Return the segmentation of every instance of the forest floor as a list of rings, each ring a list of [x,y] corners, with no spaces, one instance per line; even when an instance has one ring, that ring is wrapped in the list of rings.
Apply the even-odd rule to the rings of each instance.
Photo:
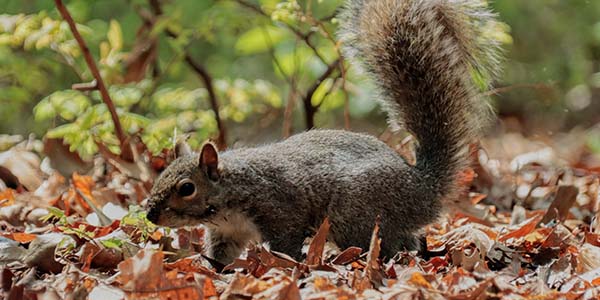
[[[373,237],[370,249],[337,249],[326,241],[329,224],[325,222],[305,248],[306,259],[298,261],[260,246],[253,247],[231,265],[223,267],[202,256],[204,232],[202,228],[165,229],[157,227],[146,220],[140,205],[151,187],[151,180],[169,161],[169,153],[152,158],[141,145],[137,145],[136,163],[104,152],[93,162],[86,162],[71,153],[58,141],[19,140],[14,137],[2,136],[0,143],[0,183],[0,238],[1,294],[6,299],[242,299],[600,299],[600,283],[600,158],[587,148],[583,132],[571,132],[534,142],[515,132],[484,140],[480,151],[474,151],[475,165],[462,177],[470,190],[454,208],[450,209],[435,223],[425,228],[426,248],[419,252],[402,252],[392,258],[379,258],[379,240]],[[378,229],[374,223],[374,237]]]

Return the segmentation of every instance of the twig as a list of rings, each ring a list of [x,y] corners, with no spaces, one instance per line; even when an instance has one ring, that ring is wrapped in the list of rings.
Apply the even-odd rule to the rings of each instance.
[[[522,88],[528,88],[538,90],[551,90],[552,88],[553,83],[547,84],[549,83],[526,83],[522,84],[516,84],[497,88],[490,90],[481,94],[484,96],[488,96],[495,95],[507,92],[515,89]]]
[[[325,58],[319,53],[315,45],[311,42],[310,37],[312,36],[313,32],[304,33],[298,29],[289,24],[284,22],[279,22],[282,24],[288,29],[294,33],[298,38],[304,41],[304,42],[326,66],[327,64]],[[259,7],[244,0],[236,0],[237,3],[261,15],[270,19],[270,15],[268,14]]]
[[[226,129],[219,113],[219,102],[216,93],[214,89],[213,78],[202,64],[194,60],[194,59],[186,50],[184,58],[185,62],[191,67],[200,78],[208,92],[210,105],[215,117],[219,133],[216,142],[219,149],[224,149],[227,147],[226,140]],[[155,15],[158,16],[162,15],[163,11],[159,0],[149,0],[150,5]],[[168,36],[174,39],[178,39],[178,34],[170,29],[168,27],[165,31]],[[154,24],[154,19],[147,20],[147,16],[141,15],[144,21]]]
[[[346,88],[346,69],[344,63],[343,64],[344,59],[343,55],[340,49],[340,46],[333,36],[327,29],[321,21],[315,19],[310,16],[310,20],[312,20],[314,25],[315,25],[322,30],[323,34],[326,38],[330,40],[338,54],[340,62],[339,67],[342,80],[342,90],[344,94],[344,119],[345,129],[350,130],[350,120],[349,101],[349,97],[348,92]]]
[[[284,118],[282,134],[283,138],[286,138],[290,136],[292,132],[293,115],[293,111],[296,101],[298,94],[296,80],[295,75],[291,80],[290,87],[290,91],[288,95],[288,100],[284,112]]]
[[[294,108],[298,92],[297,89],[297,69],[295,66],[292,76],[288,76],[285,71],[276,55],[273,43],[269,33],[262,27],[261,27],[266,41],[268,41],[269,47],[269,52],[275,65],[291,88],[289,93],[286,106],[284,110],[284,117],[282,133],[283,138],[286,138],[290,136],[292,131],[292,126],[293,108]]]
[[[310,40],[311,37],[315,31],[304,33],[293,26],[284,22],[280,22],[292,32],[310,48],[323,64],[327,66],[326,77],[321,76],[314,85],[309,88],[303,102],[306,116],[306,126],[308,130],[314,127],[314,116],[318,109],[318,106],[313,106],[311,103],[312,96],[323,80],[330,76],[336,67],[339,67],[342,80],[342,89],[344,92],[345,99],[344,104],[344,120],[345,126],[348,130],[350,127],[349,104],[349,97],[346,88],[346,72],[344,64],[339,62],[343,61],[343,56],[332,34],[329,33],[321,21],[314,19],[311,15],[307,15],[308,19],[312,22],[314,26],[320,29],[325,37],[333,43],[339,56],[337,60],[330,64],[328,64],[325,58],[321,55],[316,47]],[[265,17],[270,18],[270,15],[257,6],[244,0],[234,0],[239,4]]]
[[[308,89],[303,101],[305,111],[306,121],[305,119],[306,129],[312,129],[314,126],[314,116],[318,109],[318,106],[314,106],[311,101],[314,94],[323,81],[327,79],[337,68],[340,63],[340,59],[338,59],[333,62],[329,64],[325,72],[314,82],[312,86]]]
[[[71,88],[74,90],[83,91],[92,91],[98,89],[98,85],[96,80],[92,80],[91,82],[86,82],[73,84]]]
[[[126,153],[127,139],[120,122],[113,102],[111,99],[107,89],[101,76],[98,68],[84,40],[80,34],[73,19],[61,0],[55,0],[55,4],[61,15],[68,24],[72,33],[81,49],[87,65],[95,80],[97,88],[99,91],[102,99],[108,108],[115,128],[115,132],[119,140],[122,153]]]
[[[344,122],[345,128],[346,130],[350,130],[350,109],[349,96],[348,91],[346,87],[347,82],[346,75],[346,69],[343,62],[340,64],[340,68],[342,83],[342,88],[341,88],[344,94]],[[343,56],[339,59],[343,61]]]
[[[197,74],[203,82],[208,92],[211,108],[214,112],[219,133],[217,141],[217,144],[220,149],[226,148],[226,130],[220,116],[219,111],[219,106],[213,83],[212,78],[203,65],[198,63],[188,54],[185,55],[185,60],[188,64]]]
[[[101,209],[78,188],[75,188],[76,193],[80,196],[89,207],[96,213],[99,220],[101,226],[106,226],[111,225],[112,221],[109,217],[105,215]]]

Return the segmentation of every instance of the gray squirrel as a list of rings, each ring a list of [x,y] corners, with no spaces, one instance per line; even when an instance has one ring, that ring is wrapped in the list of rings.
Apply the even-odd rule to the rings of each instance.
[[[485,25],[495,21],[495,17],[481,0],[348,0],[340,16],[340,35],[346,57],[355,61],[373,80],[380,90],[378,97],[393,127],[403,127],[417,139],[416,164],[412,166],[383,142],[372,136],[340,130],[310,130],[279,142],[258,147],[229,150],[219,153],[212,143],[204,144],[199,155],[186,155],[175,160],[156,180],[148,202],[148,219],[157,224],[175,227],[204,224],[208,230],[208,255],[223,263],[230,263],[250,242],[269,242],[271,249],[299,258],[305,237],[312,235],[327,215],[332,223],[329,238],[341,248],[357,246],[367,250],[376,218],[380,216],[381,254],[389,258],[399,251],[419,248],[416,232],[439,216],[446,200],[455,200],[464,189],[459,183],[460,175],[469,165],[468,144],[477,138],[483,122],[488,118],[490,110],[473,81],[474,73],[483,78],[493,78],[497,69],[499,48],[496,40],[483,33]]]

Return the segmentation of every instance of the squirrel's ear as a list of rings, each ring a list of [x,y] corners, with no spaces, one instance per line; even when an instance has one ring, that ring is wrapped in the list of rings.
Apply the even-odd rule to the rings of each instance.
[[[208,177],[208,178],[214,181],[219,180],[218,163],[218,153],[215,145],[210,142],[206,142],[202,147],[199,159],[199,165],[200,167]]]

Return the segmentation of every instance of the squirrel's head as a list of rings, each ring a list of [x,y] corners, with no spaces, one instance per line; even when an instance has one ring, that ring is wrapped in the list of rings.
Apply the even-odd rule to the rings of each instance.
[[[148,201],[147,218],[155,224],[173,227],[198,225],[216,213],[216,207],[209,204],[209,198],[217,192],[217,185],[220,176],[219,171],[218,153],[216,147],[211,143],[205,143],[199,155],[188,152],[171,163],[161,174],[155,182]]]

